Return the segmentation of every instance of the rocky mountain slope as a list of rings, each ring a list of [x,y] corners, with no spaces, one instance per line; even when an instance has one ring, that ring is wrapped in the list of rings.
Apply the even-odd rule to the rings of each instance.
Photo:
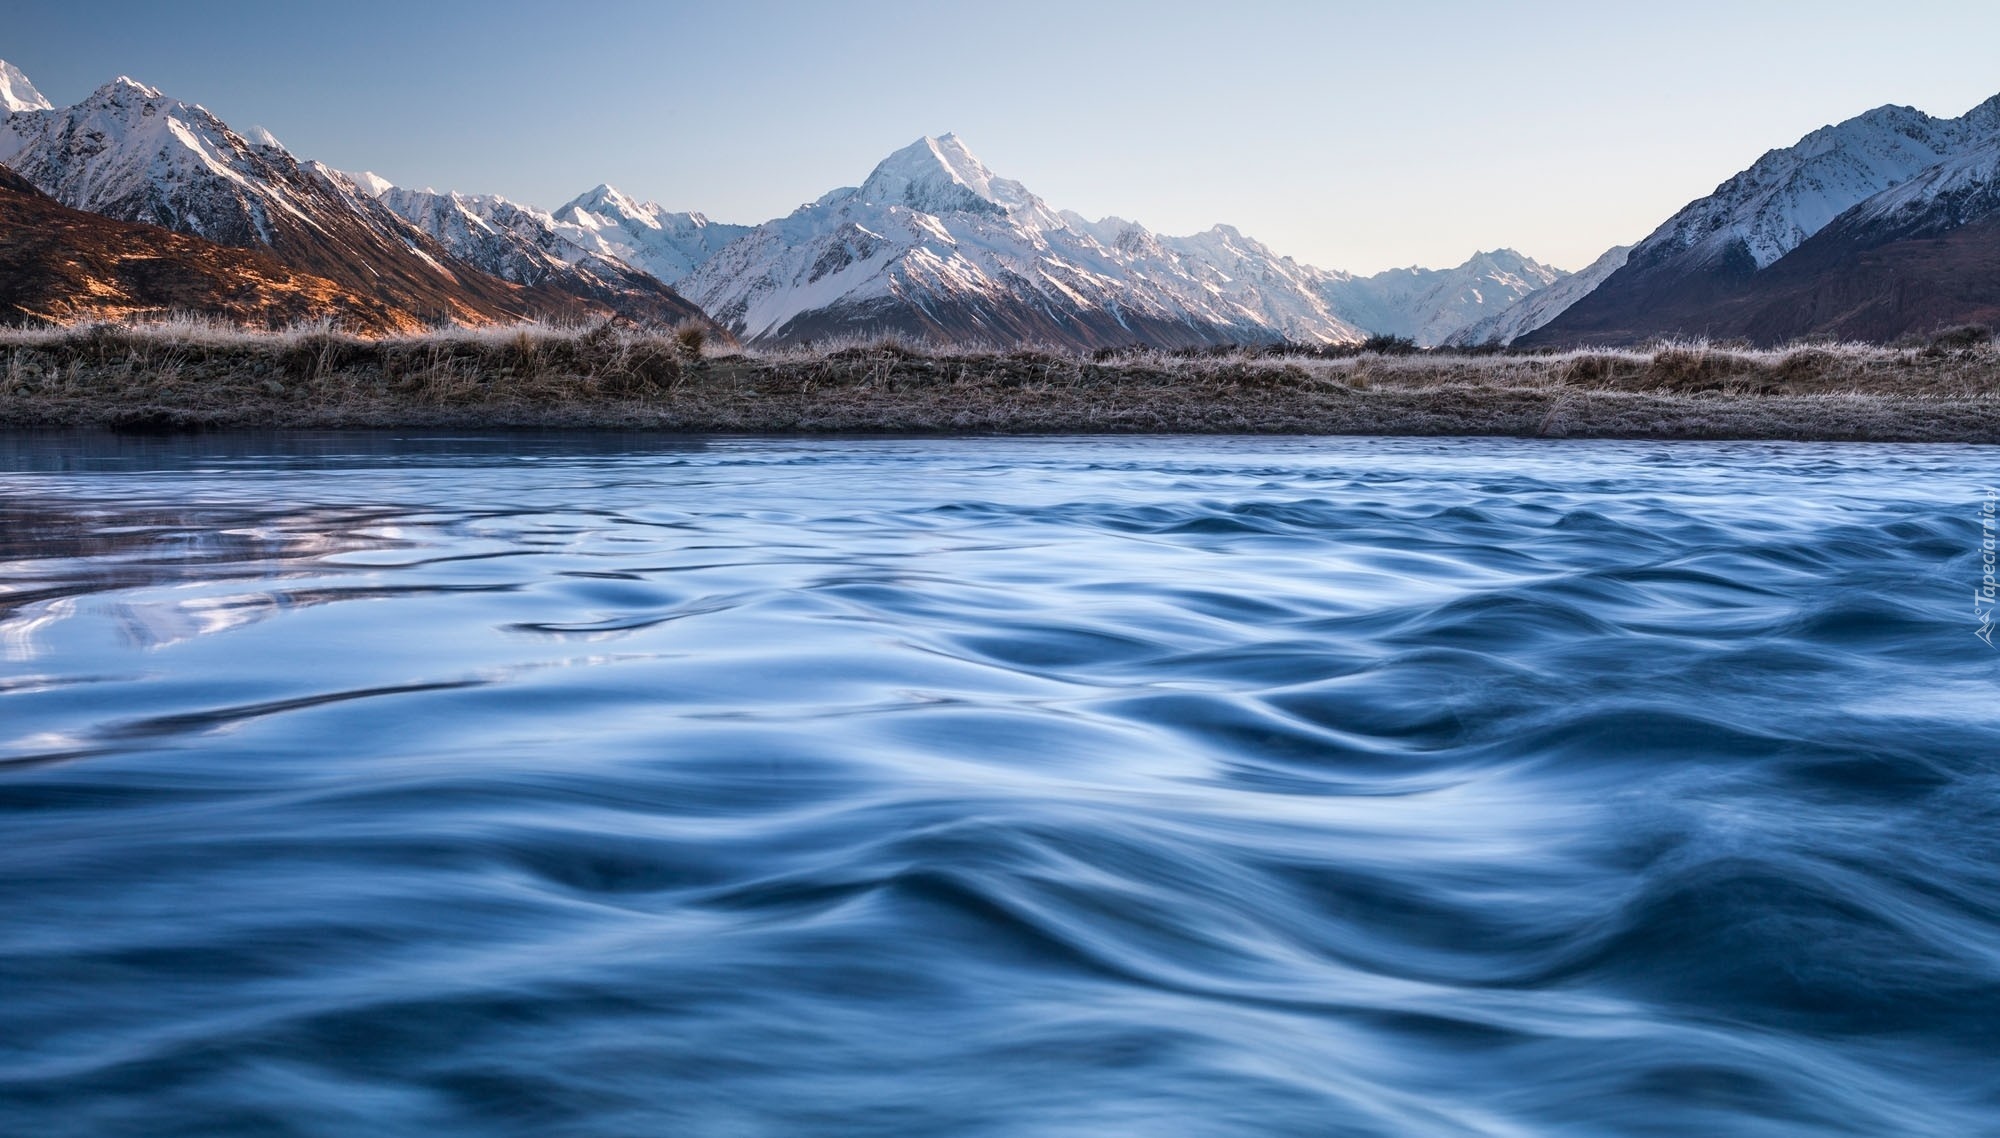
[[[414,328],[410,315],[345,289],[324,278],[296,272],[265,253],[226,247],[150,225],[118,221],[61,205],[12,172],[0,166],[0,322],[65,324],[86,321],[116,321],[194,311],[250,325],[284,325],[330,317],[355,330],[377,333]]]
[[[608,303],[570,293],[548,281],[517,284],[503,281],[455,258],[447,248],[332,171],[298,161],[268,133],[252,138],[237,133],[202,107],[175,99],[123,76],[72,107],[18,110],[0,120],[0,160],[43,192],[68,206],[120,220],[152,224],[224,245],[266,251],[292,270],[325,278],[351,294],[370,297],[416,323],[481,323],[529,318],[586,319],[612,312]]]
[[[1331,284],[1349,278],[1344,274],[1327,272],[1280,254],[1229,225],[1217,225],[1200,233],[1179,237],[1152,233],[1139,223],[1111,216],[1094,222],[1068,210],[1058,215],[1073,230],[1091,237],[1117,257],[1123,274],[1169,288],[1199,301],[1205,296],[1250,319],[1268,333],[1255,336],[1304,344],[1344,343],[1363,338],[1372,331],[1337,314],[1325,292]]]
[[[1669,334],[1720,334],[1738,318],[1719,319],[1716,307],[1731,304],[1750,287],[1747,282],[1770,269],[1848,210],[2000,136],[2000,95],[1955,119],[1939,119],[1908,107],[1882,107],[1809,134],[1793,146],[1770,152],[1708,196],[1689,204],[1632,250],[1625,265],[1546,325],[1520,338],[1519,345],[1627,344]]]

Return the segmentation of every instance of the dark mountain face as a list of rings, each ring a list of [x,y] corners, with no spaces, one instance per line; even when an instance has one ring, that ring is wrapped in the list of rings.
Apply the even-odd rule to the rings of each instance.
[[[1899,236],[1835,223],[1749,283],[1718,312],[1719,335],[1772,345],[1808,336],[1882,342],[1962,324],[2000,325],[2000,210],[1972,222],[1930,235]]]
[[[357,331],[384,333],[417,327],[415,315],[321,277],[294,270],[267,253],[232,248],[146,224],[123,222],[67,207],[47,197],[22,177],[0,166],[0,321],[42,323],[118,320],[180,312],[204,313],[250,325],[279,325],[330,317]]]
[[[1628,346],[1666,334],[1714,335],[1715,306],[1738,293],[1758,271],[1747,250],[1737,246],[1713,261],[1694,266],[1676,264],[1670,251],[1635,250],[1631,260],[1548,324],[1514,341],[1514,346],[1523,348],[1579,345]]]

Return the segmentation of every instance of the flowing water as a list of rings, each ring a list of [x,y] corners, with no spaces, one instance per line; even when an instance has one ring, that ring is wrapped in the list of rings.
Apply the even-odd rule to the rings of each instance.
[[[15,1135],[987,1136],[2000,1134],[2000,653],[1976,637],[1982,507],[1995,456],[1982,448],[1447,440],[771,440],[313,435],[157,440],[0,435],[0,1133]]]

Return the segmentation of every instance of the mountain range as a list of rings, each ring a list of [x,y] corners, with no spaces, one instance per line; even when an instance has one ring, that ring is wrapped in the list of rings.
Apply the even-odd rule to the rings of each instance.
[[[1570,275],[1504,248],[1447,269],[1406,268],[1363,276],[1305,265],[1224,224],[1186,237],[1155,233],[1136,221],[1064,211],[986,167],[956,135],[924,137],[882,159],[864,178],[756,226],[721,223],[599,186],[550,211],[495,195],[409,187],[299,159],[266,131],[237,132],[204,109],[122,76],[71,107],[55,108],[16,67],[0,61],[0,162],[25,181],[4,186],[14,214],[52,217],[55,206],[180,235],[173,243],[69,220],[54,229],[96,244],[71,266],[48,241],[0,242],[0,271],[42,283],[21,293],[20,315],[149,310],[148,292],[105,279],[95,302],[55,295],[80,265],[151,264],[186,258],[185,285],[160,295],[247,320],[327,314],[371,331],[514,321],[624,319],[655,325],[695,322],[751,344],[797,344],[890,334],[961,345],[1101,348],[1276,343],[1339,345],[1390,335],[1426,346],[1627,344],[1680,334],[1776,343],[1807,336],[1887,339],[2000,313],[2000,96],[1953,120],[1882,106],[1773,150],[1631,246],[1617,247]],[[261,309],[194,285],[235,264],[288,299]],[[254,252],[255,267],[208,248]]]
[[[891,332],[931,339],[999,345],[1042,343],[1091,348],[1144,344],[1178,347],[1231,343],[1351,344],[1373,333],[1408,335],[1435,344],[1461,324],[1563,276],[1509,250],[1479,256],[1451,271],[1412,270],[1362,278],[1302,265],[1225,225],[1188,237],[1163,236],[1122,218],[1091,219],[1053,208],[1020,183],[992,173],[956,135],[922,138],[886,158],[856,187],[838,189],[738,238],[679,283],[718,320],[750,342],[800,342],[835,336]]]

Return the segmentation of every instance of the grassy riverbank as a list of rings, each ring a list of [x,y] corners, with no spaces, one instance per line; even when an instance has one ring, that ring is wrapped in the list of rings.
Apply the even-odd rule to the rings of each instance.
[[[1685,342],[1648,349],[1533,355],[1435,353],[1290,355],[1253,350],[1193,355],[1140,351],[1085,357],[1039,352],[927,352],[888,342],[812,351],[706,351],[695,335],[522,327],[367,340],[321,328],[254,334],[194,322],[152,326],[0,331],[0,426],[157,430],[262,427],[612,427],[684,432],[1128,433],[1135,432],[1843,439],[2000,442],[2000,346],[1968,336],[1905,348],[1833,345],[1759,351]]]

